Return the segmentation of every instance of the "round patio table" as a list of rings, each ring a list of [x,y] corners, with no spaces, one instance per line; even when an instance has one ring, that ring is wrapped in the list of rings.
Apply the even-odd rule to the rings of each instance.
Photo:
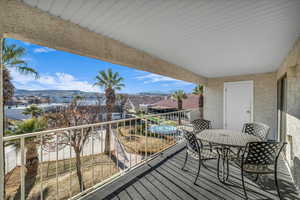
[[[224,129],[206,129],[196,135],[197,138],[203,141],[209,142],[215,144],[223,146],[232,147],[245,147],[248,142],[254,142],[261,141],[258,137],[237,131]]]
[[[225,183],[225,180],[227,180],[229,175],[228,154],[228,148],[233,147],[240,148],[245,147],[248,142],[256,142],[261,141],[261,139],[253,135],[251,135],[237,131],[224,129],[206,129],[196,135],[196,137],[202,141],[204,141],[220,146],[221,150],[222,153],[220,155],[222,159],[223,163],[222,164],[222,180],[220,179],[219,174],[219,159],[218,162],[218,177],[221,182]],[[225,177],[225,163],[227,163],[227,174],[225,179]]]

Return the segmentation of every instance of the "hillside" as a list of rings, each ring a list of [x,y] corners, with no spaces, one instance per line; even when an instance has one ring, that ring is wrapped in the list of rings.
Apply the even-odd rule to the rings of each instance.
[[[57,97],[64,97],[81,96],[88,97],[103,96],[103,94],[102,93],[90,92],[85,92],[77,90],[23,90],[17,89],[15,92],[15,96],[37,96]]]

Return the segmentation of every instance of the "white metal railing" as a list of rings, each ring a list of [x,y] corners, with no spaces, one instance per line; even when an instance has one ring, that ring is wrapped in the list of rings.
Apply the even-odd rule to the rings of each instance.
[[[180,129],[186,127],[189,122],[190,109],[162,114],[148,115],[139,117],[64,128],[31,133],[27,134],[4,137],[5,149],[13,145],[18,152],[11,154],[20,157],[13,159],[6,159],[6,163],[10,160],[14,160],[15,166],[10,166],[6,172],[5,179],[6,198],[18,197],[22,200],[27,199],[59,199],[76,198],[86,193],[123,174],[145,162],[167,149],[175,145],[180,139]],[[19,180],[15,178],[19,176]]]

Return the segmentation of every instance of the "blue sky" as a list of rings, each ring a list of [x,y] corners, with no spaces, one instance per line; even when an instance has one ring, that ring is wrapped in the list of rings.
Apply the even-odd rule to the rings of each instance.
[[[119,72],[120,76],[124,77],[125,88],[120,92],[125,93],[154,92],[171,92],[175,90],[181,89],[188,93],[190,93],[195,86],[195,84],[190,83],[155,74],[129,68],[125,66],[117,65],[102,61],[69,53],[48,48],[33,44],[11,39],[7,39],[8,44],[16,44],[25,48],[26,48],[27,52],[23,59],[24,59],[28,62],[28,66],[32,67],[38,71],[40,75],[40,78],[36,80],[33,77],[20,74],[14,70],[10,69],[14,85],[17,89],[38,90],[51,89],[72,90],[76,90],[98,92],[104,92],[101,88],[93,86],[98,71],[105,70],[111,67],[114,72]]]

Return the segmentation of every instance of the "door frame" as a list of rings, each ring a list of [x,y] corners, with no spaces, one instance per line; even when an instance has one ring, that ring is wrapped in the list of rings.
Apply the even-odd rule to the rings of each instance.
[[[227,120],[226,117],[227,111],[226,107],[227,99],[226,91],[228,86],[241,85],[249,85],[249,83],[252,87],[251,92],[251,96],[250,113],[251,111],[250,118],[250,122],[253,122],[254,117],[253,119],[254,113],[253,115],[254,107],[254,81],[252,80],[249,80],[245,81],[238,81],[228,82],[224,82],[223,91],[223,128],[226,129]]]
[[[277,80],[277,134],[276,139],[281,142],[286,142],[287,136],[286,129],[287,125],[286,123],[287,103],[287,74],[285,73],[284,75]]]

